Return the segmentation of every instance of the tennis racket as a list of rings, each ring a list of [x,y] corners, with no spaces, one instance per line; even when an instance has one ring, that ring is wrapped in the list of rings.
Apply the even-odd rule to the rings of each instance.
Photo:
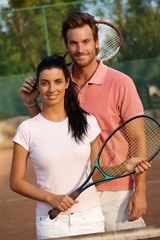
[[[107,61],[116,55],[120,48],[122,44],[122,35],[120,31],[112,24],[108,22],[101,20],[97,21],[96,22],[98,28],[99,44],[99,52],[97,56],[97,58],[102,60],[103,61]]]
[[[98,153],[95,161],[91,171],[89,175],[82,185],[80,186],[74,191],[69,195],[74,200],[86,189],[94,184],[97,184],[102,182],[120,178],[128,176],[135,173],[135,169],[137,164],[144,160],[149,162],[159,153],[160,149],[160,126],[158,122],[152,118],[148,116],[144,115],[138,115],[128,120],[123,123],[110,134],[106,139],[100,148],[100,150],[96,149],[94,150]],[[60,212],[58,209],[54,208],[49,211],[50,219],[54,219]]]

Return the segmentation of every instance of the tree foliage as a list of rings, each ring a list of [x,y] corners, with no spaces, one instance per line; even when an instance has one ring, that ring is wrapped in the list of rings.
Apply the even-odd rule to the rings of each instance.
[[[121,50],[121,61],[149,58],[158,57],[160,56],[160,50],[159,46],[160,40],[160,1],[152,0],[141,0],[137,1],[131,0],[126,1],[125,7],[122,0],[117,0],[117,10],[119,18],[118,19],[118,23],[123,36],[123,46]]]
[[[160,57],[160,51],[159,45],[160,39],[160,0],[105,0],[81,1],[43,0],[23,0],[19,1],[13,0],[9,0],[9,10],[2,9],[1,13],[0,34],[0,49],[1,53],[0,70],[0,75],[18,74],[35,71],[37,65],[41,58],[54,52],[64,53],[65,50],[60,30],[62,22],[68,12],[76,10],[77,11],[81,10],[92,14],[99,18],[109,21],[116,25],[122,33],[123,37],[123,45],[117,57],[118,61],[121,62],[139,59]]]
[[[80,10],[81,4],[75,5],[71,4],[67,5],[65,0],[65,7],[61,4],[59,4],[63,2],[59,0],[53,1],[48,1],[40,0],[29,1],[23,0],[21,1],[9,0],[10,9],[2,12],[2,19],[0,33],[2,37],[0,41],[0,48],[3,52],[4,60],[2,58],[0,65],[5,67],[0,67],[0,75],[16,74],[29,72],[33,72],[41,58],[53,52],[59,52],[64,53],[64,46],[60,31],[61,27],[61,23],[63,19],[69,11],[74,10]]]

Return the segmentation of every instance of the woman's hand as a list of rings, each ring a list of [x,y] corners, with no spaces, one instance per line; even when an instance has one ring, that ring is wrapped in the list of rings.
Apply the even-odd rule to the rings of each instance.
[[[66,195],[61,195],[49,194],[46,201],[55,208],[57,208],[59,211],[64,212],[68,210],[70,208],[75,204],[79,202],[77,200],[73,200],[70,196]]]

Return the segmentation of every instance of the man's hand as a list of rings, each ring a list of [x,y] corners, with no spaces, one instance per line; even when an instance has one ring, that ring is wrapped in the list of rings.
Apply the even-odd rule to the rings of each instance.
[[[141,161],[141,162],[136,165],[135,172],[137,174],[141,174],[146,171],[151,167],[151,161],[150,163],[144,160]]]
[[[30,105],[36,102],[36,100],[39,95],[39,89],[38,91],[37,87],[33,87],[35,86],[35,79],[31,76],[30,76],[26,78],[19,91],[20,93],[20,95],[22,100],[25,104]]]

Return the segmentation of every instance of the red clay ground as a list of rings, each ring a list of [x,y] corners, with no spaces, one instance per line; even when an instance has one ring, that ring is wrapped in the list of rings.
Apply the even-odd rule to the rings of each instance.
[[[0,150],[0,239],[3,240],[36,240],[35,227],[35,201],[30,200],[23,197],[11,191],[9,187],[9,178],[11,162],[12,153],[12,149],[5,150]],[[147,182],[148,190],[148,210],[146,215],[144,218],[147,225],[160,225],[160,206],[159,202],[160,196],[160,155],[152,162],[152,168],[148,172]],[[35,182],[34,172],[31,165],[29,163],[28,168],[27,177],[31,182]]]

